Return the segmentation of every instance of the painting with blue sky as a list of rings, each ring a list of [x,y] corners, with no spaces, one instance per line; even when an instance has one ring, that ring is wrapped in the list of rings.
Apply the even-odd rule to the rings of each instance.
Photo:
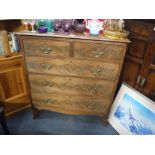
[[[119,105],[114,113],[114,117],[119,121],[121,125],[131,132],[131,134],[146,135],[148,135],[155,134],[155,113],[150,110],[147,108],[142,104],[140,102],[133,98],[129,95],[125,93],[120,102]]]

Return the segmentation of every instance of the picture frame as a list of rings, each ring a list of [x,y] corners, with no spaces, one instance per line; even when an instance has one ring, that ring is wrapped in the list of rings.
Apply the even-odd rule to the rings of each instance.
[[[124,83],[123,83],[116,97],[110,110],[109,116],[108,119],[109,122],[118,133],[122,135],[154,135],[155,133],[155,102],[154,102],[133,88]]]

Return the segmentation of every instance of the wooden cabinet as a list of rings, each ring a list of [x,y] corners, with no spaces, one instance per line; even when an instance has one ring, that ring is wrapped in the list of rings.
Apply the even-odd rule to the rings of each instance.
[[[4,102],[4,109],[6,114],[8,115],[20,110],[28,106],[29,104],[29,100],[28,100],[26,84],[24,71],[23,70],[23,62],[22,55],[20,54],[4,58],[0,58],[0,102],[1,100],[3,104]]]
[[[27,84],[25,78],[25,74],[24,70],[22,54],[20,53],[17,54],[13,53],[15,54],[10,54],[10,57],[6,57],[0,56],[0,103],[1,101],[3,105],[4,103],[4,110],[6,115],[9,115],[26,108],[30,106],[30,102],[27,93]],[[4,29],[8,32],[14,32],[23,30],[21,20],[0,20],[0,30],[2,30]]]
[[[23,27],[20,19],[6,19],[4,20],[0,20],[0,30],[4,30],[4,29],[9,32],[15,32],[19,31],[24,30],[24,25]]]
[[[32,102],[32,106],[34,114],[38,114],[38,110],[46,109],[48,110],[70,114],[83,114],[96,115],[101,117],[106,120],[108,115],[109,109],[112,103],[113,98],[119,76],[124,58],[128,40],[117,41],[111,40],[100,39],[97,37],[92,38],[88,37],[84,38],[64,36],[52,34],[47,36],[43,34],[18,33],[22,44],[22,48],[24,55],[29,83],[29,93],[31,97]]]
[[[155,24],[142,21],[132,20],[127,20],[126,23],[126,27],[130,32],[130,37],[131,43],[128,48],[123,69],[122,75],[122,80],[142,93],[150,98],[154,101],[155,101],[155,32],[154,30]]]
[[[155,100],[155,42],[152,42],[150,45],[150,49],[149,54],[147,58],[146,65],[144,69],[144,74],[142,75],[144,75],[142,80],[141,83],[141,92],[145,95],[152,99],[154,102]]]

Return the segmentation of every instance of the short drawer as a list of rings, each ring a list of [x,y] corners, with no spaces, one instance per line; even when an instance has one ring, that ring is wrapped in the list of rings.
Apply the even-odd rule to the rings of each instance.
[[[70,43],[66,41],[67,42],[63,41],[59,41],[43,39],[32,39],[28,38],[30,39],[24,39],[23,42],[25,55],[43,56],[50,57],[69,57],[70,47]]]
[[[117,79],[119,68],[119,64],[102,62],[91,61],[87,60],[63,59],[56,59],[33,57],[26,57],[28,71],[30,72],[41,73],[53,74],[60,75],[64,75],[80,77],[85,77],[103,79],[113,80]]]
[[[82,95],[87,95],[94,96],[92,95],[101,96],[105,96],[110,98],[112,95],[114,88],[115,84],[113,81],[103,80],[89,79],[70,77],[64,77],[52,75],[33,74],[29,74],[30,87],[32,92],[38,92],[57,93],[63,94]]]
[[[113,60],[118,61],[122,60],[123,55],[125,48],[126,47],[118,45],[106,43],[93,43],[89,42],[91,43],[85,42],[75,42],[74,45],[74,57],[79,58],[93,58],[101,60]]]
[[[57,94],[35,93],[36,92],[32,93],[32,102],[34,106],[46,106],[56,108],[58,108],[66,110],[73,110],[83,112],[99,113],[103,113],[107,112],[108,109],[110,104],[110,100],[102,97],[96,97],[78,96],[65,96],[61,94]]]
[[[70,59],[56,59],[41,57],[34,57],[29,56],[25,57],[26,59],[26,63],[28,72],[41,73],[61,75],[65,75],[72,74],[69,72],[70,66]]]

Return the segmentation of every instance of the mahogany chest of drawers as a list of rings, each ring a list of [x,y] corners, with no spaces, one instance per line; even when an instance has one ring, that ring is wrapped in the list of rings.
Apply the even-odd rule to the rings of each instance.
[[[34,117],[38,115],[38,111],[44,109],[68,114],[97,115],[106,120],[108,115],[109,110],[112,103],[115,91],[120,73],[124,57],[128,41],[120,41],[108,40],[95,38],[86,38],[52,35],[35,35],[24,33],[19,34],[19,35],[26,66],[26,70],[29,83],[29,91],[31,98]]]

